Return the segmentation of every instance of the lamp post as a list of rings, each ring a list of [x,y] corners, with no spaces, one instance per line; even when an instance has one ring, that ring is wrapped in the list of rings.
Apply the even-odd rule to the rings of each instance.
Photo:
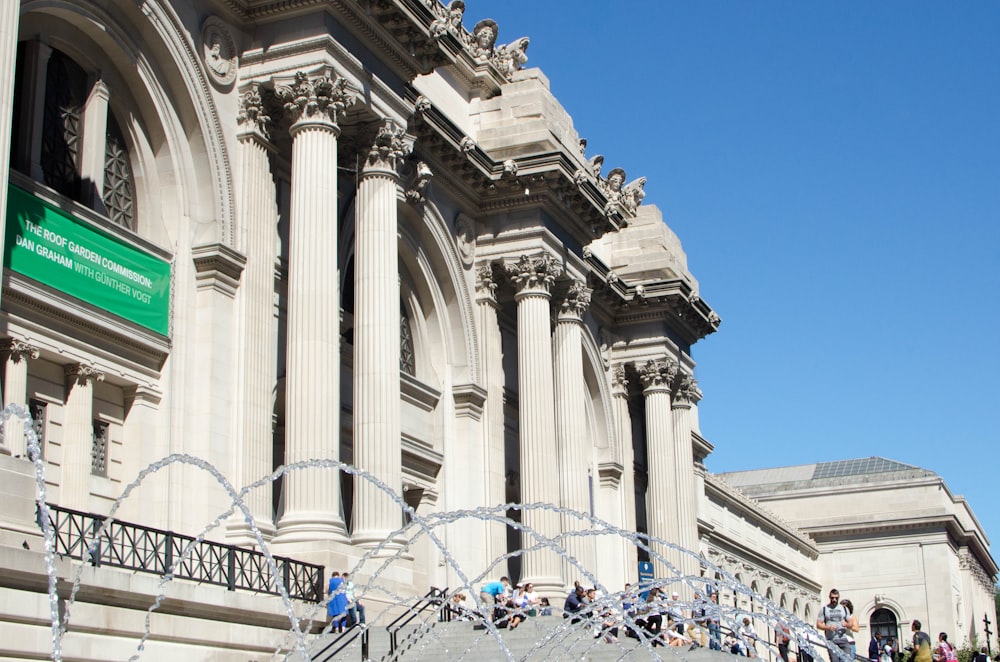
[[[984,614],[983,622],[984,626],[984,632],[986,637],[987,647],[987,655],[991,656],[990,636],[992,632],[989,627],[991,623],[988,618],[988,614]]]

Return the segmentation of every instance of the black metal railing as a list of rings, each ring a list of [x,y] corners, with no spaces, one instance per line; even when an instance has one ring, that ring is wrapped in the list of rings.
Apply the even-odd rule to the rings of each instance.
[[[401,644],[398,640],[399,633],[415,619],[431,609],[440,611],[446,609],[447,589],[438,589],[432,586],[429,591],[412,606],[388,625],[386,627],[389,637],[390,648],[389,653],[383,660],[393,660],[400,649],[405,650],[409,648],[433,627],[437,620],[430,625],[425,625],[410,632]]]
[[[88,562],[95,566],[103,565],[162,575],[172,570],[173,578],[191,580],[225,587],[230,590],[241,589],[280,596],[280,587],[284,586],[290,598],[320,603],[324,596],[324,567],[273,555],[278,575],[273,573],[262,552],[209,541],[196,541],[193,537],[113,519],[102,534],[101,529],[107,518],[48,504],[50,520],[54,535],[55,551],[59,555]]]

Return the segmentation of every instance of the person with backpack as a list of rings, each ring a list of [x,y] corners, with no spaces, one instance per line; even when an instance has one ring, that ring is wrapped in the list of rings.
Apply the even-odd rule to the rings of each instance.
[[[933,662],[958,662],[957,654],[955,649],[947,640],[947,633],[940,632],[937,645],[932,656]]]
[[[851,615],[846,606],[840,603],[840,595],[838,589],[834,588],[830,590],[829,597],[830,602],[822,607],[816,622],[816,627],[825,634],[827,646],[830,651],[831,662],[836,662],[836,659],[841,657],[846,660],[853,660],[852,651],[852,640],[847,637],[847,628],[852,626],[850,621]]]

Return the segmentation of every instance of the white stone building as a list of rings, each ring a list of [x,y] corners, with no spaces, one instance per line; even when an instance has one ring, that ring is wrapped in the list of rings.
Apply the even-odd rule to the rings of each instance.
[[[377,477],[420,516],[512,502],[557,504],[692,549],[807,621],[844,548],[833,533],[788,511],[767,493],[756,502],[704,470],[712,445],[700,435],[692,345],[717,330],[721,319],[701,297],[681,246],[655,206],[643,203],[645,181],[589,152],[539,69],[524,69],[528,39],[502,40],[484,8],[458,0],[226,1],[24,0],[2,3],[0,42],[0,209],[7,209],[0,328],[4,343],[3,399],[29,408],[42,443],[48,503],[83,514],[104,515],[144,467],[173,453],[201,458],[217,471],[178,462],[146,476],[115,517],[163,534],[196,536],[225,515],[205,536],[214,542],[256,549],[258,532],[271,552],[331,569],[355,568],[366,553],[394,559],[378,576],[384,591],[405,596],[505,571],[558,595],[580,574],[555,555],[537,552],[492,564],[523,545],[516,529],[470,517],[436,532],[453,561],[426,537],[408,543],[401,506],[365,480],[318,468],[297,471],[246,494],[246,516],[226,516],[237,490],[282,465],[314,459],[344,460]],[[9,422],[0,455],[6,501],[0,514],[1,618],[17,655],[45,651],[50,609],[22,423]],[[151,642],[166,654],[210,655],[223,636],[234,660],[269,651],[289,623],[277,598],[178,580]],[[80,660],[128,656],[129,643],[143,634],[144,610],[160,590],[155,576],[131,571],[145,561],[85,567],[72,613],[80,631],[65,643]],[[954,527],[934,529],[936,554],[954,547],[946,586],[961,588],[970,614],[985,604],[983,585],[997,575],[984,534],[967,509],[957,519],[971,543],[952,543]],[[638,551],[617,537],[569,537],[566,549],[612,590],[635,578]],[[513,509],[509,516],[547,538],[585,524],[548,509]],[[663,552],[688,575],[701,572],[693,557]],[[968,615],[956,615],[953,629],[971,627]],[[63,582],[78,566],[57,564]],[[900,602],[899,623],[914,618]]]

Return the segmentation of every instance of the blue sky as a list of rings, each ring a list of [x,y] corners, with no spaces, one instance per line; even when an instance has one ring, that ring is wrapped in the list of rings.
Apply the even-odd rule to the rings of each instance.
[[[646,203],[656,204],[683,243],[703,298],[723,317],[722,328],[692,348],[702,389],[701,430],[717,449],[706,464],[716,472],[880,455],[942,474],[954,493],[966,495],[993,543],[1000,546],[1000,516],[993,497],[1000,460],[1000,275],[1000,2],[802,2],[740,1],[468,0],[465,25],[490,16],[500,24],[500,44],[529,35],[528,65],[541,67],[593,154],[605,154],[605,171],[617,166],[648,178]]]

